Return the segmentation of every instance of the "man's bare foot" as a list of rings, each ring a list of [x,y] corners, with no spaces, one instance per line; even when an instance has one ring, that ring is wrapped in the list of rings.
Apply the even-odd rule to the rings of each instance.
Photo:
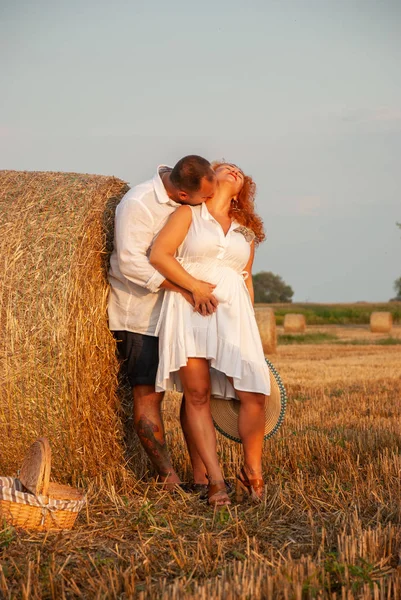
[[[174,472],[164,476],[158,476],[157,481],[158,482],[162,484],[160,489],[171,491],[175,489],[181,482],[180,477],[179,479],[178,475]]]

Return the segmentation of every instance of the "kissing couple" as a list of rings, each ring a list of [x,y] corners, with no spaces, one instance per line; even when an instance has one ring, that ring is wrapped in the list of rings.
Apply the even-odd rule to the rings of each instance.
[[[175,389],[183,394],[180,419],[193,470],[193,490],[204,494],[210,505],[230,505],[227,486],[217,457],[216,434],[210,408],[211,395],[223,398],[237,398],[240,402],[238,426],[243,448],[243,465],[237,476],[237,484],[256,501],[263,499],[262,453],[264,434],[266,396],[270,395],[270,378],[253,310],[252,266],[255,248],[264,239],[263,222],[254,210],[255,182],[236,165],[224,162],[210,162],[197,155],[184,156],[174,167],[159,166],[153,178],[130,189],[116,208],[114,242],[110,263],[109,326],[115,337],[119,356],[124,361],[133,393],[135,430],[165,489],[172,489],[181,482],[171,462],[166,444],[161,406],[165,391]]]

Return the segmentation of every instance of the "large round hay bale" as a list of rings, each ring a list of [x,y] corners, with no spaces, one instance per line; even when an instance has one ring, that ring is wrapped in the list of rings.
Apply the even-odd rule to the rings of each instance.
[[[372,312],[370,318],[370,328],[371,332],[378,333],[390,333],[392,328],[392,314],[389,312]]]
[[[306,326],[306,322],[305,315],[301,314],[294,314],[290,313],[285,315],[284,320],[284,329],[285,333],[301,333],[305,332]]]
[[[107,302],[108,288],[106,276],[108,253],[106,231],[112,236],[114,207],[129,187],[117,178],[67,173],[1,171],[0,176],[0,266],[2,277],[0,288],[0,322],[2,334],[0,344],[0,475],[10,475],[20,467],[24,453],[35,439],[42,436],[48,437],[53,451],[52,477],[75,481],[88,476],[119,483],[126,477],[123,435],[117,386],[118,365],[115,354],[115,344],[107,323]]]
[[[255,315],[264,351],[267,356],[276,352],[277,344],[276,323],[274,310],[272,308],[264,307],[255,307]]]

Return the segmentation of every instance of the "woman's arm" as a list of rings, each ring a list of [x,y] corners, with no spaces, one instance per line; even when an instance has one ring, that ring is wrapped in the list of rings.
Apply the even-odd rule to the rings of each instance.
[[[244,270],[248,273],[248,276],[245,282],[247,288],[251,299],[252,304],[254,304],[254,291],[252,277],[252,267],[254,259],[255,250],[255,246],[254,241],[252,241],[251,246],[251,250],[249,259],[247,264]]]
[[[215,285],[196,279],[187,272],[176,259],[175,255],[178,248],[184,240],[187,234],[192,221],[192,212],[189,206],[184,205],[178,208],[170,217],[166,224],[156,238],[151,250],[149,259],[152,266],[166,278],[179,286],[188,290],[192,293],[194,300],[194,310],[197,311],[202,304],[202,314],[213,313],[217,305],[217,299],[212,295]]]

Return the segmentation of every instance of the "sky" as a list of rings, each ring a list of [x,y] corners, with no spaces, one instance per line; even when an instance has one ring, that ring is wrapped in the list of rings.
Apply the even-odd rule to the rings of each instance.
[[[237,164],[257,183],[256,207],[264,222],[268,239],[257,250],[253,271],[273,271],[294,288],[294,301],[325,302],[385,301],[394,296],[393,281],[401,276],[401,232],[395,225],[401,221],[401,1],[395,0],[205,0],[198,2],[179,0],[52,0],[22,1],[0,0],[0,169],[77,172],[115,175],[133,186],[152,177],[158,164],[172,165],[185,154],[200,154],[210,160],[223,158]]]

